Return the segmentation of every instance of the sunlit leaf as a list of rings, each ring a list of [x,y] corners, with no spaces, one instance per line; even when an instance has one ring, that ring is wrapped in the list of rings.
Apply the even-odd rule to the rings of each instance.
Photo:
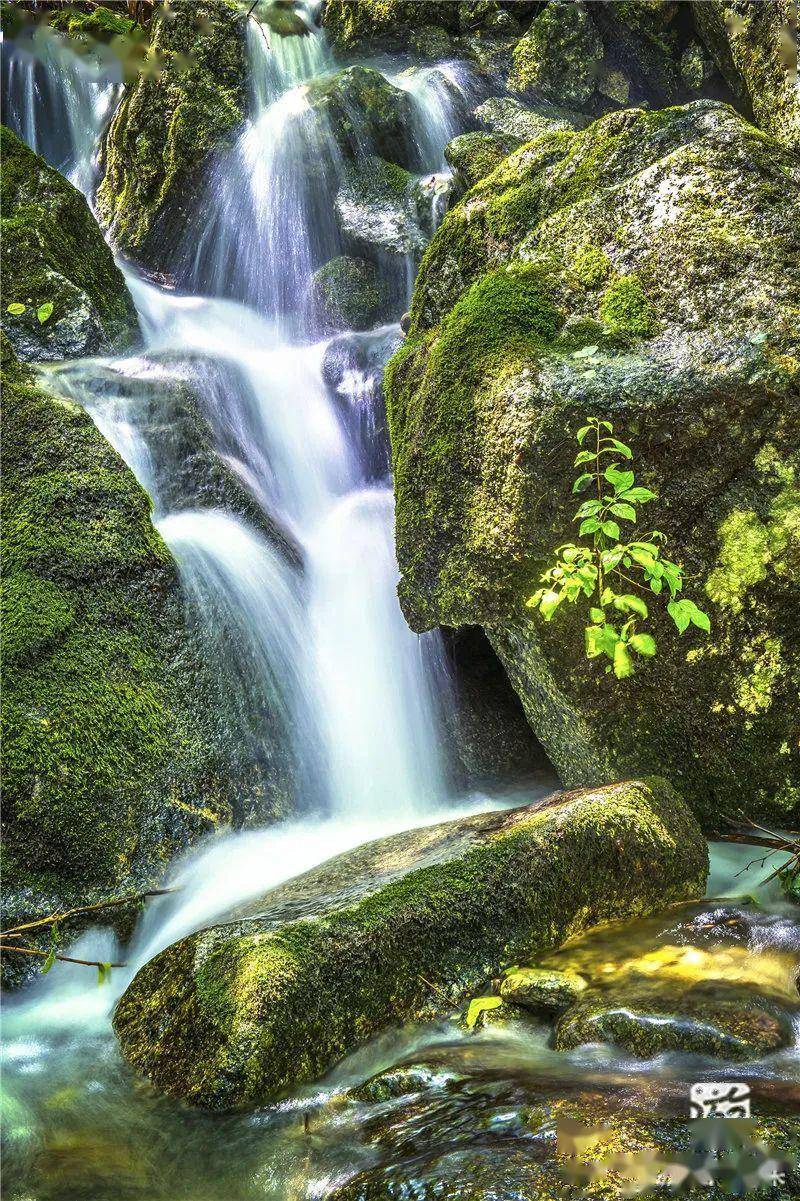
[[[468,1029],[473,1029],[482,1013],[502,1006],[502,999],[498,996],[483,996],[471,1000],[467,1010],[465,1021]]]

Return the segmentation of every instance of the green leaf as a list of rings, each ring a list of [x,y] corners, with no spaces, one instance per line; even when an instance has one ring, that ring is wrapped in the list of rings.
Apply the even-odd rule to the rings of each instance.
[[[576,512],[573,520],[596,514],[602,507],[602,502],[596,498],[583,503]]]
[[[647,503],[657,498],[657,494],[645,487],[641,486],[634,486],[620,494],[621,498],[634,503]]]
[[[635,476],[633,471],[620,471],[616,464],[612,464],[604,470],[604,478],[613,486],[614,490],[617,495],[630,489],[634,482]]]
[[[102,985],[111,980],[111,964],[107,962],[98,965],[98,985]]]
[[[46,323],[53,313],[54,307],[53,302],[46,302],[39,306],[37,310],[37,316],[40,323],[42,324]]]
[[[592,462],[595,460],[596,456],[593,452],[587,450],[579,452],[574,461],[574,465],[577,466],[583,463]]]
[[[644,633],[639,633],[633,635],[629,641],[629,647],[640,655],[649,657],[655,655],[656,651],[656,644],[655,640],[650,634]]]
[[[609,520],[602,522],[600,527],[603,534],[618,541],[620,535],[620,527],[616,522]]]
[[[633,612],[643,618],[648,617],[648,609],[644,600],[637,596],[632,594],[624,594],[615,597],[614,603],[614,607],[623,612]]]
[[[47,974],[53,966],[55,962],[57,949],[54,943],[50,948],[45,959],[44,959],[41,970],[43,974]]]
[[[617,439],[612,438],[610,439],[615,450],[619,452],[624,458],[630,459],[633,457],[633,453],[630,447]]]
[[[539,603],[539,607],[545,621],[549,621],[562,600],[562,594],[552,590],[545,591]]]
[[[634,668],[634,662],[628,650],[627,644],[620,640],[615,644],[613,663],[615,676],[619,679],[623,679],[628,677],[633,674]]]
[[[579,476],[573,485],[572,492],[577,494],[581,491],[595,478],[593,474],[589,473],[586,473]]]
[[[590,517],[583,520],[579,528],[579,535],[595,533],[602,527],[598,519],[594,517]]]
[[[611,570],[616,567],[624,555],[625,551],[624,543],[608,549],[603,550],[601,554],[601,562],[604,570]]]
[[[650,587],[652,592],[657,595],[660,594],[663,588],[663,583],[661,579],[652,578],[649,582]]]
[[[473,1029],[482,1013],[497,1008],[501,1006],[503,1000],[498,996],[484,996],[475,998],[471,1000],[467,1010],[465,1022],[468,1029]]]
[[[588,358],[596,354],[599,348],[598,346],[593,345],[584,347],[572,353],[572,357],[575,359],[581,359]],[[583,427],[587,430],[592,427]],[[581,441],[580,436],[578,441]]]
[[[691,623],[706,632],[710,632],[710,617],[703,611],[691,600],[686,599],[682,602],[686,607]]]
[[[637,517],[636,511],[631,504],[624,503],[616,503],[610,506],[610,512],[623,519],[635,522]]]
[[[14,316],[20,315],[26,311],[26,305],[19,302],[13,302],[7,306],[7,312]]]
[[[605,614],[603,609],[596,607],[590,607],[590,617],[593,622],[598,623],[605,623]]]
[[[576,437],[579,444],[583,445],[582,444],[586,436],[591,430],[593,427],[587,424],[580,428],[577,433]]]
[[[686,601],[669,601],[667,608],[670,616],[671,616],[678,630],[681,634],[688,628],[691,619],[686,609]]]

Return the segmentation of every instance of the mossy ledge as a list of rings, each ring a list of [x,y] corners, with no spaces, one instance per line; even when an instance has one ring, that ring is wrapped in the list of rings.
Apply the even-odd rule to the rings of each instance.
[[[248,910],[256,915],[200,932],[168,948],[139,971],[117,1006],[114,1023],[125,1057],[161,1091],[203,1107],[221,1110],[256,1105],[290,1087],[317,1078],[343,1056],[386,1026],[430,1014],[478,989],[508,958],[556,947],[570,936],[598,922],[647,914],[669,903],[702,894],[707,874],[707,851],[697,823],[674,789],[664,779],[653,778],[552,795],[540,803],[506,812],[487,813],[388,837],[345,854],[268,893]]]

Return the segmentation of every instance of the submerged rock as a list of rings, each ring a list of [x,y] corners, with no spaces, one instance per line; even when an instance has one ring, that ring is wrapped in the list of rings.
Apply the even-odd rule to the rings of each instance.
[[[733,0],[698,0],[691,5],[698,30],[738,102],[751,106],[757,124],[783,144],[795,150],[800,149],[800,88],[798,84],[796,30],[793,37],[790,0],[769,0],[756,4]]]
[[[414,629],[481,624],[503,662],[537,736],[569,786],[656,770],[674,777],[708,829],[734,813],[789,818],[800,802],[800,764],[793,723],[800,637],[797,581],[800,448],[800,344],[797,337],[798,274],[785,266],[800,257],[800,170],[794,157],[723,104],[704,101],[655,113],[633,110],[611,114],[581,132],[551,131],[514,153],[449,211],[425,254],[414,294],[409,334],[387,369],[386,386],[393,454],[401,602]],[[583,621],[570,611],[545,624],[524,607],[555,547],[574,536],[574,434],[589,413],[608,418],[633,446],[640,479],[660,495],[644,519],[669,535],[672,557],[685,565],[688,592],[711,614],[708,639],[680,638],[667,618],[656,617],[658,657],[626,682],[614,681],[584,656]]]
[[[37,361],[105,353],[125,347],[139,332],[135,310],[124,280],[82,194],[4,126],[0,131],[3,163],[2,186],[2,276],[3,288],[2,327],[20,360]],[[23,313],[8,312],[14,305],[25,305]]]
[[[118,248],[153,267],[159,267],[159,245],[170,245],[176,231],[188,221],[201,165],[211,151],[226,143],[244,116],[245,80],[245,15],[233,0],[199,0],[195,3],[157,7],[153,20],[150,48],[157,70],[142,73],[127,88],[108,129],[102,153],[104,175],[97,193],[97,213]]]
[[[312,305],[324,329],[331,331],[348,329],[363,330],[375,325],[381,317],[386,316],[387,302],[387,289],[376,266],[364,260],[340,255],[316,270],[312,279]]]
[[[114,1021],[124,1055],[162,1091],[215,1110],[257,1104],[288,1086],[311,1080],[375,1032],[475,992],[506,955],[554,946],[589,923],[650,912],[668,902],[702,892],[707,869],[707,850],[694,820],[671,786],[654,778],[575,793],[557,793],[535,806],[474,816],[389,837],[348,852],[271,891],[230,924],[213,927],[167,948],[139,972],[118,1004]],[[590,858],[592,873],[576,869]]]
[[[568,1050],[584,1043],[607,1042],[620,1046],[636,1057],[651,1057],[666,1051],[681,1051],[733,1060],[757,1058],[786,1046],[792,1041],[793,1027],[788,1015],[770,1006],[768,1001],[743,1000],[741,996],[727,996],[723,984],[716,982],[709,986],[689,990],[677,999],[652,994],[620,993],[589,990],[563,1014],[556,1028],[555,1045],[558,1050]]]

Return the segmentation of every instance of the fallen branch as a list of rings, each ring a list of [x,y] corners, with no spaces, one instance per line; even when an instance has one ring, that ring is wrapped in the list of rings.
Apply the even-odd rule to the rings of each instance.
[[[125,967],[126,963],[103,963],[99,961],[91,961],[70,957],[55,952],[54,959],[64,962],[77,964],[82,966],[95,967],[99,970],[107,968],[120,968]],[[0,943],[0,952],[12,952],[36,956],[47,959],[51,953],[32,948],[20,946],[10,946]]]
[[[149,890],[119,898],[94,903],[89,905],[81,906],[26,923],[0,930],[0,940],[13,936],[17,937],[20,932],[32,930],[46,926],[59,924],[73,917],[109,908],[122,906],[143,900],[149,897],[165,895],[177,891],[173,888],[162,888]]]

